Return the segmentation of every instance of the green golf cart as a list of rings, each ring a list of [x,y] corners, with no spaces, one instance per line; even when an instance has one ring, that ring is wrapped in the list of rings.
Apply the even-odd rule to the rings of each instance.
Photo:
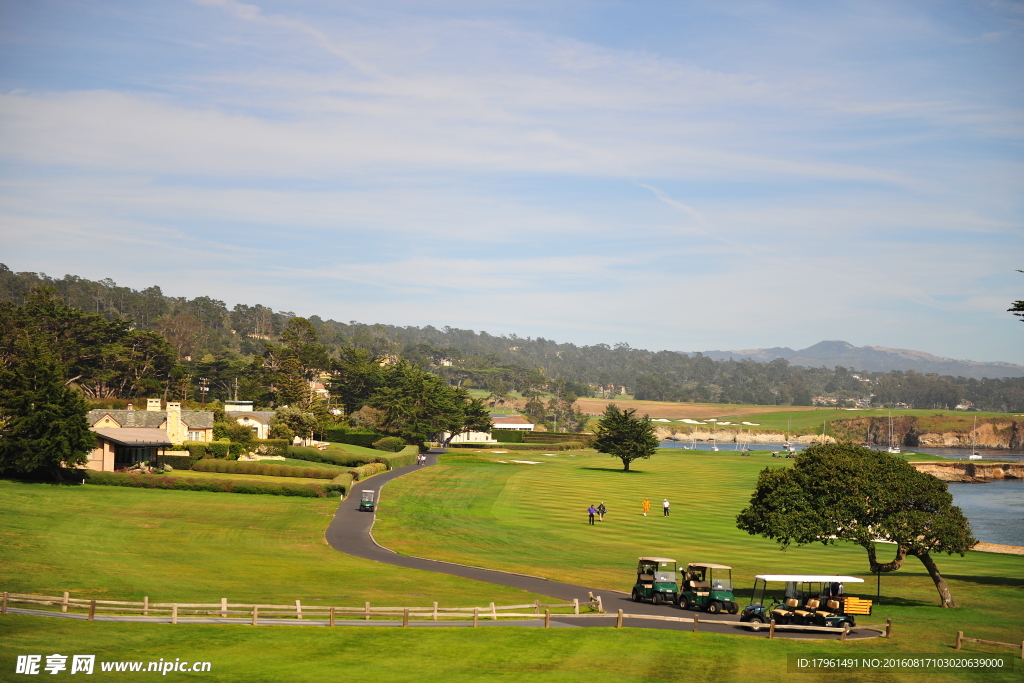
[[[842,628],[844,624],[856,626],[855,615],[871,615],[871,601],[843,595],[843,584],[863,583],[863,579],[851,576],[833,575],[756,575],[750,603],[742,611],[740,621],[746,623],[748,629],[756,631],[774,619],[776,627],[791,625],[834,627]]]
[[[712,614],[723,612],[734,614],[739,610],[732,592],[731,566],[709,563],[692,563],[687,565],[677,603],[681,609],[702,610]]]
[[[631,596],[633,601],[651,600],[655,605],[674,602],[677,598],[677,563],[675,559],[655,557],[641,557],[638,561],[636,582],[632,590]]]
[[[373,512],[375,509],[375,491],[371,490],[363,490],[361,496],[359,507],[359,511],[366,511]]]

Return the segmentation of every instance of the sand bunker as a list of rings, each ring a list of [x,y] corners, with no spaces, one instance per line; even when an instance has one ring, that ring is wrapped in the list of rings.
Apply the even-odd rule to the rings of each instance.
[[[522,464],[542,464],[542,462],[540,461],[517,460],[512,460],[510,461],[515,463]]]

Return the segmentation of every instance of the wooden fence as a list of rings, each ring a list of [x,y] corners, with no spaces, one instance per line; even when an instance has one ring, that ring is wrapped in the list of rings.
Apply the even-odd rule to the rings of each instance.
[[[1024,660],[1024,640],[1019,645],[1015,644],[965,637],[962,631],[957,631],[955,646],[955,650],[961,650],[963,642],[970,642],[995,646],[1006,647],[1020,650],[1020,656]]]
[[[580,615],[581,607],[603,611],[600,595],[587,600],[544,604],[538,600],[533,603],[499,606],[492,602],[487,607],[440,607],[437,601],[429,607],[401,607],[373,606],[368,601],[361,607],[313,605],[296,600],[290,605],[231,603],[225,597],[218,603],[151,603],[147,595],[141,602],[71,598],[66,591],[61,597],[3,592],[0,614],[7,614],[9,605],[24,605],[64,613],[83,611],[87,613],[87,619],[93,621],[98,612],[147,618],[170,617],[170,623],[177,624],[179,616],[201,616],[227,619],[250,618],[253,626],[261,620],[284,619],[296,620],[326,619],[332,627],[338,618],[368,620],[385,617],[401,617],[405,627],[411,619],[432,620],[473,619],[475,625],[481,618],[497,621],[502,618],[537,618],[554,610],[564,610],[565,614]]]
[[[776,628],[791,630],[841,633],[840,641],[845,641],[850,630],[849,624],[844,624],[843,628],[806,625],[776,625],[774,618],[766,625],[758,625],[733,621],[706,619],[701,618],[699,614],[695,613],[692,618],[655,615],[626,614],[620,608],[616,616],[616,628],[621,628],[624,619],[640,619],[688,623],[692,623],[692,632],[699,632],[699,624],[717,624],[735,626],[742,625],[755,632],[764,629],[768,629],[768,639],[774,639]],[[890,639],[892,631],[892,619],[887,619],[885,624],[871,625],[855,627],[878,631],[885,637]],[[589,614],[580,616],[607,616]]]

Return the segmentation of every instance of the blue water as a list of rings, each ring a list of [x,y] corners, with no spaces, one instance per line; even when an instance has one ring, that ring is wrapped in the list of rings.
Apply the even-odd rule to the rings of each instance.
[[[962,509],[969,520],[975,537],[980,541],[1007,545],[1024,546],[1024,481],[1016,480],[1002,480],[979,484],[963,483],[948,483],[949,490],[954,499],[954,503]]]

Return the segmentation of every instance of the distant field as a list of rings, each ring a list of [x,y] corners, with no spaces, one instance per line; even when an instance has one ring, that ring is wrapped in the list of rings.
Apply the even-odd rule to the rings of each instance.
[[[794,406],[790,407],[731,404],[719,404],[674,402],[640,401],[617,397],[610,399],[582,398],[577,401],[578,408],[590,414],[602,414],[608,404],[613,403],[623,408],[635,409],[638,415],[648,414],[652,418],[678,418],[700,419],[716,417],[770,413],[782,410],[797,412],[815,411],[813,407]]]
[[[1024,416],[1017,414],[941,410],[901,409],[836,409],[820,408],[796,410],[780,410],[776,407],[768,407],[772,411],[735,412],[723,417],[732,418],[728,421],[737,422],[747,421],[758,423],[757,429],[779,430],[784,431],[788,429],[791,421],[792,429],[814,428],[820,430],[822,423],[864,417],[909,416],[935,423],[935,428],[944,429],[968,429],[972,426],[974,418],[984,419],[988,418],[1019,419]]]

